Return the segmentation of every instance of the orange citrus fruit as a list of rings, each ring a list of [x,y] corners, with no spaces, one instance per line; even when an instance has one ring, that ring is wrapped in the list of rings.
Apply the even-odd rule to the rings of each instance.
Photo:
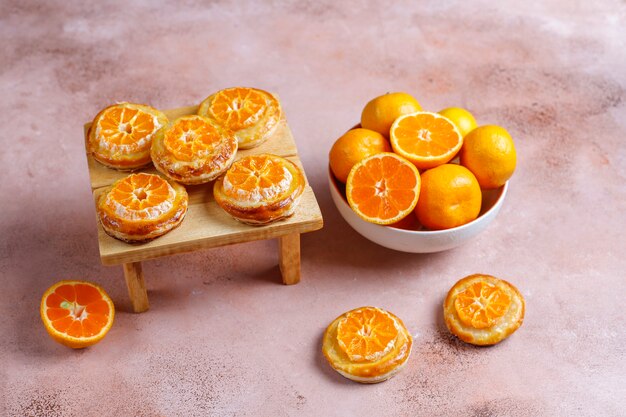
[[[129,175],[129,176],[117,182],[109,192],[109,199],[116,203],[117,211],[133,211],[133,218],[147,218],[154,214],[149,211],[159,210],[159,205],[169,198],[172,193],[171,188],[166,180],[154,174],[138,173]]]
[[[493,125],[485,125],[475,129],[466,136],[464,145],[460,153],[460,160],[461,164],[469,169],[476,177],[481,187],[487,189],[497,188],[505,184],[508,179],[512,176],[516,167],[516,152],[513,140],[507,130],[501,127]]]
[[[417,112],[422,110],[421,106],[417,100],[409,94],[400,92],[389,93],[375,98],[366,104],[362,112],[361,119],[361,127],[382,133],[385,137],[389,137],[389,131],[394,121],[401,115]]]
[[[42,297],[40,309],[40,314],[44,325],[48,333],[55,341],[72,348],[82,348],[90,346],[100,341],[107,333],[113,324],[115,312],[113,302],[101,286],[83,281],[60,281],[48,288]]]
[[[479,184],[473,174],[467,169],[459,165],[451,164],[445,164],[438,167],[428,170],[422,174],[421,179],[422,183],[419,200],[416,209],[416,214],[419,221],[426,228],[436,230],[453,228],[467,223],[477,218],[481,207],[482,196]]]
[[[420,175],[414,165],[405,159],[393,153],[384,152],[369,157],[356,164],[351,170],[347,180],[346,194],[350,207],[364,220],[378,224],[387,225],[398,222],[412,212],[416,205],[420,194]]]
[[[470,112],[465,109],[457,107],[450,107],[437,112],[441,115],[447,118],[454,123],[463,137],[464,137],[472,130],[478,126],[474,117]]]
[[[164,147],[178,160],[187,162],[192,161],[196,158],[200,159],[213,151],[222,141],[222,135],[219,129],[213,125],[209,119],[195,115],[188,115],[177,119],[165,132],[163,140]]]
[[[365,158],[381,152],[391,152],[391,147],[388,141],[379,133],[372,130],[361,128],[357,128],[348,131],[335,142],[332,147],[329,154],[329,160],[331,169],[338,180],[345,183],[349,173],[353,166]]]
[[[337,329],[337,340],[340,347],[352,361],[358,362],[365,361],[375,361],[386,355],[393,347],[398,336],[399,330],[397,323],[391,315],[382,309],[371,307],[364,307],[359,309],[348,312],[345,316],[339,323]]]
[[[413,162],[418,169],[429,169],[446,163],[453,159],[463,144],[463,137],[455,125],[449,119],[436,113],[426,112],[419,112],[400,116],[393,124],[390,131],[390,140],[394,152]]]
[[[492,327],[498,319],[506,313],[511,303],[511,297],[495,285],[485,281],[477,281],[469,286],[463,291],[457,294],[454,304],[455,308],[460,319],[465,325],[478,329]]]

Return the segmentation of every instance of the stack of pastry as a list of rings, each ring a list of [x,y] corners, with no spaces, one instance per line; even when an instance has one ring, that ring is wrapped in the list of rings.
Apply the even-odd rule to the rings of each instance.
[[[304,176],[295,164],[278,156],[266,154],[247,156],[233,166],[238,149],[248,149],[261,145],[275,133],[282,114],[279,102],[273,95],[258,89],[237,87],[219,91],[211,95],[200,104],[197,115],[187,115],[171,121],[160,111],[149,106],[123,102],[109,106],[97,114],[89,130],[87,147],[95,160],[110,168],[125,171],[137,170],[152,162],[161,176],[153,174],[135,174],[119,180],[102,193],[97,204],[98,216],[105,232],[118,239],[130,242],[147,241],[166,233],[181,223],[187,211],[188,198],[185,188],[179,184],[191,185],[208,183],[221,176],[214,186],[215,199],[222,208],[234,218],[248,224],[261,225],[289,217],[294,211],[305,184]]]

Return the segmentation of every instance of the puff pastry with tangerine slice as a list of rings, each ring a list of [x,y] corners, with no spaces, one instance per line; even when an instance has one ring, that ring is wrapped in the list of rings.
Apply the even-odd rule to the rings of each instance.
[[[491,345],[496,344],[508,337],[520,327],[523,322],[525,310],[525,302],[523,297],[516,287],[508,282],[489,275],[475,274],[459,280],[450,290],[443,304],[444,320],[449,330],[463,341],[476,345]]]
[[[217,203],[229,214],[237,220],[250,225],[263,225],[290,217],[294,213],[304,189],[306,182],[303,173],[293,162],[279,156],[268,154],[259,154],[245,157],[235,162],[227,172],[214,183],[214,197]]]
[[[219,125],[233,132],[238,140],[240,149],[249,149],[260,145],[272,136],[279,124],[282,114],[282,110],[279,102],[271,93],[255,88],[237,87],[220,90],[207,98],[199,105],[198,114],[207,117]]]
[[[238,146],[237,141],[231,132],[218,126],[207,118],[196,115],[188,115],[171,122],[155,136],[152,146],[152,159],[157,170],[171,179],[188,185],[205,183],[213,180],[227,170],[235,159]]]
[[[128,242],[140,242],[150,240],[165,234],[179,225],[185,217],[188,205],[188,196],[185,187],[173,181],[169,181],[155,174],[136,173],[119,180],[106,189],[100,196],[97,203],[97,211],[99,220],[105,232],[115,238]]]
[[[109,106],[98,113],[94,119],[89,130],[87,147],[89,151],[97,161],[108,167],[120,170],[133,170],[145,166],[151,162],[150,153],[153,137],[168,121],[167,117],[162,112],[149,106],[124,102]]]
[[[376,383],[384,381],[396,375],[407,363],[412,347],[412,337],[400,319],[388,311],[374,307],[361,307],[345,313],[338,317],[329,325],[324,334],[323,339],[322,351],[331,366],[343,376],[354,381],[364,383]]]

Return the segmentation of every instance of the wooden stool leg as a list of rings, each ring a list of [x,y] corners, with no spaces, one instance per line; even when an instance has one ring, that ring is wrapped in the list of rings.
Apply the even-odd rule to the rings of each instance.
[[[282,276],[283,284],[288,285],[297,284],[300,280],[300,233],[293,233],[279,238],[279,264]]]
[[[149,308],[149,304],[141,264],[140,262],[135,262],[133,263],[128,263],[123,265],[125,279],[127,286],[133,310],[136,313],[146,312]]]

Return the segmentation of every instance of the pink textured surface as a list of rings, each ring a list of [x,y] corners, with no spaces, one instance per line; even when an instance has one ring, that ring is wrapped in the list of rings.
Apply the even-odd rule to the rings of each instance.
[[[0,278],[0,415],[23,416],[125,415],[347,416],[351,415],[618,416],[626,409],[625,313],[626,227],[626,7],[623,1],[491,2],[373,2],[293,1],[264,6],[255,1],[165,4],[150,2],[82,5],[61,1],[4,1],[0,8],[0,143]],[[142,102],[165,108],[194,104],[218,88],[247,84],[279,93],[309,176],[325,216],[325,229],[303,237],[302,283],[291,287],[280,286],[275,241],[258,242],[156,260],[144,264],[152,309],[145,314],[132,315],[120,268],[99,265],[95,219],[82,143],[82,125],[104,106],[118,100]],[[412,93],[431,111],[456,104],[471,109],[480,122],[505,125],[516,140],[519,162],[504,208],[494,223],[469,245],[448,252],[424,256],[391,252],[363,239],[345,224],[332,204],[326,184],[327,152],[335,138],[355,123],[366,100],[395,89]],[[379,305],[401,316],[415,338],[414,352],[405,370],[390,381],[372,387],[352,383],[331,370],[319,352],[323,328],[341,312],[363,305]],[[528,300],[525,324],[509,339],[494,348],[475,348],[450,337],[441,319],[441,303],[448,289],[457,279],[474,272],[489,273],[514,282]],[[68,278],[90,279],[105,286],[119,310],[111,332],[98,346],[74,352],[50,340],[38,316],[39,297],[51,283]]]

